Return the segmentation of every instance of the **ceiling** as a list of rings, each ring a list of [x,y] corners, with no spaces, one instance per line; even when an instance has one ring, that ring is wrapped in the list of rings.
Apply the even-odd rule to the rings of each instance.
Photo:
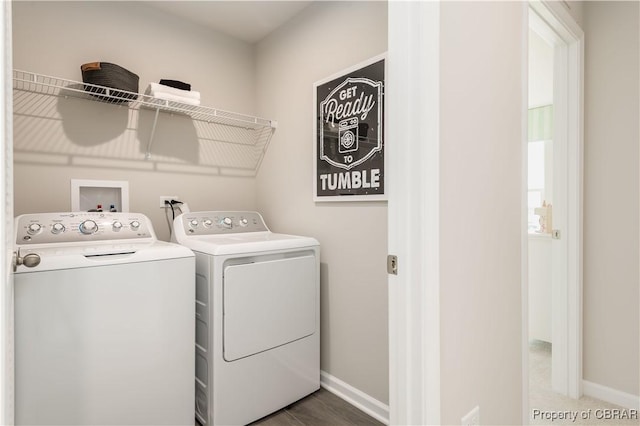
[[[177,16],[226,34],[235,38],[251,43],[257,42],[292,18],[311,3],[311,0],[299,1],[229,1],[212,0],[208,1],[155,1],[145,2],[147,4]]]

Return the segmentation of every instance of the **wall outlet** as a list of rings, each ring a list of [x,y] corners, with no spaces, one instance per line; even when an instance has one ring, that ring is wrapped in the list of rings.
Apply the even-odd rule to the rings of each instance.
[[[474,408],[467,414],[461,419],[461,424],[464,426],[479,426],[480,424],[480,417],[479,406],[477,406]]]
[[[174,200],[179,201],[179,197],[177,196],[160,196],[160,207],[162,208],[167,207],[169,206],[165,205],[165,200],[168,201]]]

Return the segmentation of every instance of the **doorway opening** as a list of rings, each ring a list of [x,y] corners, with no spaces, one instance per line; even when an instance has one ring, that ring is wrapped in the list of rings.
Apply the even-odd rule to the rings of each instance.
[[[528,67],[527,192],[528,298],[529,323],[527,339],[529,343],[529,383],[530,405],[534,408],[538,408],[538,397],[552,393],[551,378],[552,374],[551,361],[553,348],[552,329],[553,322],[552,307],[552,285],[554,274],[552,256],[554,189],[554,142],[553,138],[554,98],[554,44],[548,41],[539,33],[544,23],[537,22],[531,15],[528,36]]]
[[[528,127],[526,158],[523,165],[529,171],[522,188],[526,195],[524,205],[527,229],[523,243],[527,273],[523,277],[524,324],[523,359],[531,361],[538,369],[543,368],[540,357],[550,357],[549,371],[537,371],[549,375],[547,386],[555,393],[577,400],[582,393],[582,196],[583,32],[560,2],[530,2],[529,13],[529,102],[526,106]],[[524,362],[525,387],[524,392],[532,409],[536,408],[529,398],[535,386],[541,386],[537,375],[529,374],[529,362]],[[527,412],[524,421],[532,420]]]

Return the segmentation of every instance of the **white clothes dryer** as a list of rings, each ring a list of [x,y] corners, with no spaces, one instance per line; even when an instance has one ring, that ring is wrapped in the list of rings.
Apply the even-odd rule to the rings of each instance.
[[[195,330],[193,323],[195,292],[195,257],[188,248],[156,240],[150,220],[141,213],[79,213],[50,213],[22,215],[15,219],[15,241],[18,258],[15,277],[15,422],[20,425],[192,425],[195,400],[193,384]]]
[[[253,212],[186,212],[174,220],[175,239],[196,253],[196,418],[202,425],[244,425],[285,407],[319,389],[320,374],[319,325],[319,242],[313,238],[273,233],[266,226],[260,214]]]

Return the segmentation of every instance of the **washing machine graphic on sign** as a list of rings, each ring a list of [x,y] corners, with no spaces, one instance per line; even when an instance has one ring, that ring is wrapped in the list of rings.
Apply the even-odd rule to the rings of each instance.
[[[318,159],[331,166],[344,170],[350,170],[366,162],[383,149],[383,82],[363,77],[348,77],[338,84],[333,81],[327,84],[331,90],[318,102],[318,129],[317,133]]]
[[[339,128],[338,137],[339,143],[338,148],[338,152],[342,154],[352,152],[358,151],[359,147],[358,143],[359,135],[358,129],[359,125],[359,119],[355,117],[349,119],[343,120],[339,122]]]

